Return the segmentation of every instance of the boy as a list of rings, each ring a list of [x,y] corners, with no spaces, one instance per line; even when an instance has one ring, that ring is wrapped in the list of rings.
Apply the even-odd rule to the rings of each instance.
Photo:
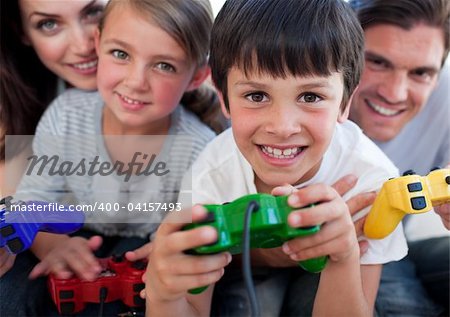
[[[369,249],[360,261],[356,235],[345,201],[329,186],[344,175],[352,173],[359,177],[359,184],[346,194],[351,197],[358,193],[379,189],[384,181],[397,175],[397,170],[375,145],[367,139],[355,125],[346,121],[352,93],[358,83],[363,63],[363,36],[359,23],[345,3],[334,0],[309,1],[287,0],[228,0],[215,20],[212,35],[210,62],[213,80],[220,94],[223,112],[231,119],[232,128],[219,136],[208,145],[192,167],[192,174],[185,177],[184,188],[192,188],[193,203],[224,203],[252,193],[290,194],[289,204],[298,209],[320,202],[313,207],[291,212],[288,221],[292,228],[322,224],[321,231],[315,235],[294,239],[284,244],[282,248],[253,250],[253,263],[271,267],[291,266],[296,269],[272,269],[256,286],[262,313],[269,316],[289,314],[291,306],[302,307],[314,285],[307,284],[298,291],[287,291],[286,310],[281,311],[284,291],[302,284],[287,283],[291,273],[300,278],[314,276],[297,268],[298,261],[328,255],[328,264],[322,272],[315,297],[313,314],[325,316],[372,316],[382,263],[402,259],[407,251],[401,225],[387,239],[369,242]],[[187,289],[217,281],[229,259],[227,254],[197,257],[181,254],[184,250],[214,242],[217,234],[207,227],[185,232],[178,231],[181,225],[164,223],[157,232],[150,260],[147,296],[149,304],[174,303],[178,308],[187,303],[202,314],[211,294],[212,287],[196,298],[185,294]],[[246,303],[239,303],[237,296],[247,297],[240,285],[230,284],[219,290],[234,302],[221,301],[221,315],[248,315]],[[201,218],[201,208],[194,207],[193,220]],[[306,316],[312,312],[302,311]]]

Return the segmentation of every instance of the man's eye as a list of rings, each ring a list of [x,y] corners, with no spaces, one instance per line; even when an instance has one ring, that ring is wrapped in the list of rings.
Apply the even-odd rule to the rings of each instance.
[[[300,98],[300,102],[310,103],[314,103],[320,101],[321,99],[320,97],[313,93],[304,93]]]
[[[255,93],[251,93],[246,95],[245,98],[249,100],[250,101],[259,103],[265,101],[267,99],[265,95],[263,93],[257,92]]]
[[[112,53],[113,56],[118,59],[125,60],[128,58],[128,54],[123,51],[119,50],[113,50]]]

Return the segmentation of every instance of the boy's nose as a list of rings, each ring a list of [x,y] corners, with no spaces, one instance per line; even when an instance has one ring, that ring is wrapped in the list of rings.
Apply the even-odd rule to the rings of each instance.
[[[408,97],[408,75],[404,72],[396,71],[392,71],[394,72],[389,73],[380,84],[378,88],[378,94],[385,99],[385,101],[389,103],[394,104],[400,103],[406,101]]]
[[[283,138],[287,138],[300,132],[301,130],[301,123],[295,110],[296,107],[291,106],[283,106],[277,107],[272,111],[268,113],[266,129],[268,133],[276,135]]]

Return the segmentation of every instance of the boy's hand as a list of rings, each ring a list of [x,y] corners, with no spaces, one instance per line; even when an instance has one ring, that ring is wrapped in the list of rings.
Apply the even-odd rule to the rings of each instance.
[[[288,220],[289,225],[293,227],[306,227],[321,224],[321,230],[317,233],[313,235],[304,237],[299,237],[284,243],[283,247],[283,251],[290,256],[292,260],[299,261],[328,255],[331,261],[338,262],[344,261],[355,252],[359,252],[358,244],[353,223],[347,205],[339,194],[330,186],[323,184],[315,184],[298,190],[290,195],[288,202],[292,207],[305,209],[294,211],[289,215]],[[313,207],[306,207],[311,204],[317,204]]]
[[[2,276],[11,269],[14,263],[16,256],[7,252],[5,248],[0,248],[0,277]]]
[[[184,251],[200,246],[210,244],[217,240],[217,233],[215,229],[209,226],[194,229],[185,231],[181,230],[185,223],[170,223],[165,220],[159,227],[155,238],[150,256],[147,270],[146,289],[147,297],[152,301],[174,301],[183,298],[188,290],[212,284],[218,281],[223,275],[225,266],[231,262],[231,256],[228,252],[211,255],[186,255]],[[192,219],[194,222],[203,219],[206,215],[206,209],[200,206],[194,206],[192,209]]]
[[[125,252],[125,256],[127,260],[132,261],[136,261],[144,259],[148,259],[152,250],[152,243],[150,242],[145,244],[139,248],[132,251]]]
[[[91,281],[95,279],[101,271],[101,267],[94,255],[92,251],[98,249],[102,243],[102,238],[98,236],[93,236],[88,240],[81,237],[72,237],[59,244],[46,255],[33,269],[29,275],[30,278],[33,279],[43,275],[47,275],[53,272],[59,278],[66,279],[72,277],[73,273],[82,279]]]

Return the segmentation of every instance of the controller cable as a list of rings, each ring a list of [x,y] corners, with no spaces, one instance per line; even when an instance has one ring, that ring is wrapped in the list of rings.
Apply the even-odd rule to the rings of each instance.
[[[100,302],[99,315],[97,316],[102,317],[103,315],[103,309],[106,298],[107,298],[108,290],[106,287],[102,287],[100,288],[99,297],[99,304]]]
[[[259,304],[256,295],[255,289],[252,277],[251,263],[250,258],[250,227],[251,217],[252,213],[258,210],[259,206],[256,201],[251,201],[246,208],[244,225],[243,236],[243,245],[242,260],[243,276],[249,299],[250,303],[251,316],[260,317]]]

